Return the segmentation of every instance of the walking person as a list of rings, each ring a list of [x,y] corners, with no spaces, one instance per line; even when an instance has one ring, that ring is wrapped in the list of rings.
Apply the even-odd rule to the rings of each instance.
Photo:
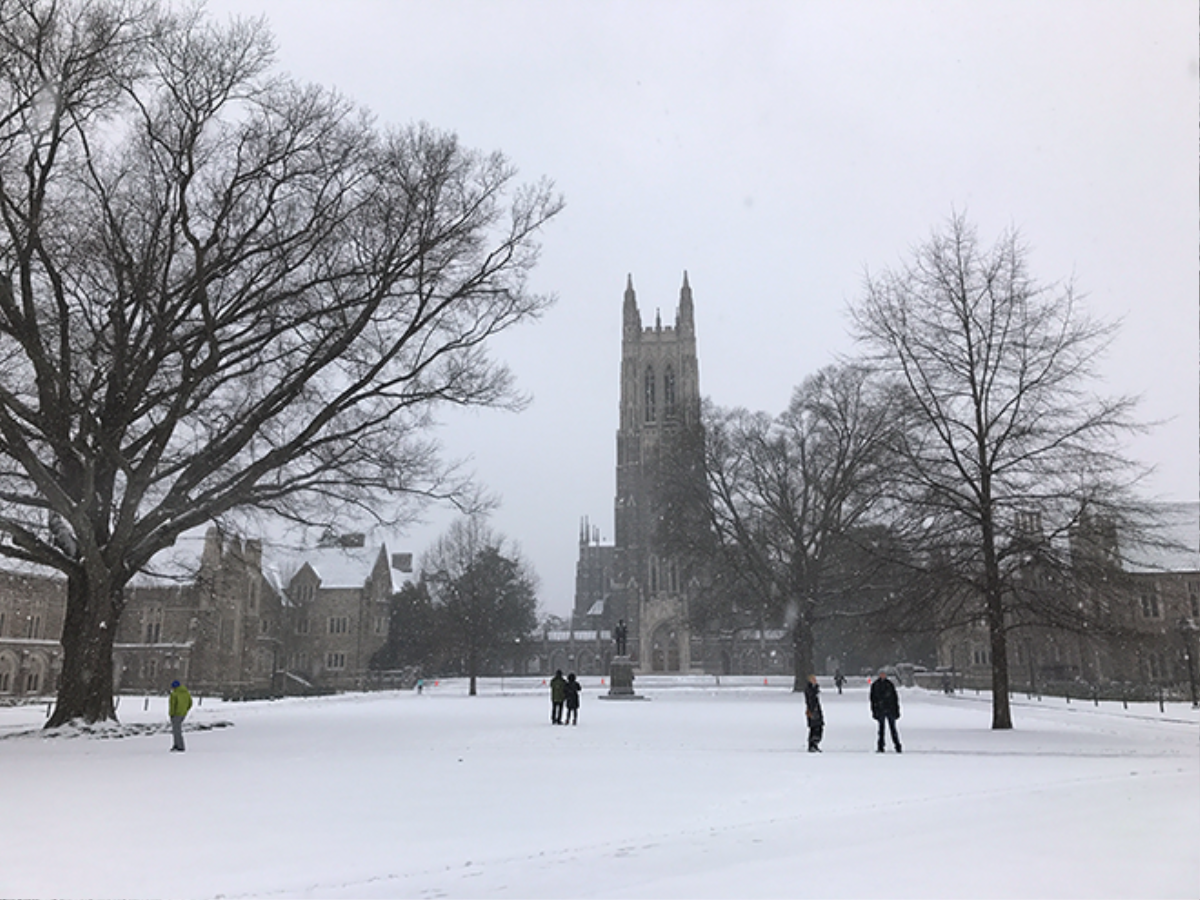
[[[824,722],[822,709],[819,695],[820,691],[816,675],[810,674],[805,689],[806,713],[808,728],[808,752],[820,752],[819,744],[823,736]]]
[[[183,752],[185,748],[182,730],[184,720],[192,705],[192,699],[188,690],[178,680],[174,680],[171,685],[172,689],[170,693],[168,709],[173,738],[172,752]]]
[[[577,725],[580,700],[581,684],[577,681],[574,673],[569,673],[565,685],[565,697],[566,719],[563,724]]]
[[[846,679],[840,668],[835,670],[834,681],[839,695],[843,694],[843,687]]]
[[[900,753],[902,749],[895,722],[900,718],[900,708],[898,696],[895,686],[888,678],[885,671],[880,671],[879,676],[872,684],[869,693],[872,715],[878,723],[877,753],[885,753],[885,722],[890,731],[891,737],[895,752]]]
[[[566,697],[566,681],[563,677],[562,671],[558,668],[550,682],[551,701],[552,705],[551,712],[551,724],[563,724],[563,708]]]

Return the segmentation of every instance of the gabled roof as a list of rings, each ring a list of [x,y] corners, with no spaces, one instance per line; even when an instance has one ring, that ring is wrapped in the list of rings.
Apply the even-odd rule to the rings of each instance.
[[[284,548],[268,545],[263,550],[263,571],[268,580],[282,592],[304,565],[308,565],[318,577],[322,588],[362,588],[370,577],[383,552],[384,556],[388,591],[393,591],[395,586],[390,567],[387,566],[386,548],[380,545],[351,548],[336,547],[300,548]]]

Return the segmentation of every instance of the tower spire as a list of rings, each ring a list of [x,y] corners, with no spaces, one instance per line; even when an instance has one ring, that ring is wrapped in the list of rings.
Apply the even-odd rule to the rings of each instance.
[[[631,272],[627,277],[627,284],[624,295],[623,318],[625,340],[640,338],[642,327],[640,314],[637,304],[635,291],[633,285]]]
[[[680,297],[679,308],[677,316],[677,327],[681,333],[694,334],[694,311],[692,294],[687,273],[684,269]]]

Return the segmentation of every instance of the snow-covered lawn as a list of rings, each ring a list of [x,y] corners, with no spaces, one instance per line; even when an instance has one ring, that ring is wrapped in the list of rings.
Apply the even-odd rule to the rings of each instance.
[[[635,684],[647,701],[601,701],[599,679],[588,679],[578,727],[551,727],[541,679],[486,681],[474,699],[457,680],[411,692],[238,704],[206,701],[189,716],[188,753],[170,754],[164,698],[121,698],[122,729],[110,738],[77,734],[43,737],[44,705],[0,709],[0,897],[515,897],[1199,897],[1200,893],[1200,716],[1185,705],[1119,705],[1014,698],[1016,729],[991,732],[988,697],[902,690],[904,754],[876,754],[864,683],[853,682],[842,696],[824,686],[827,731],[822,754],[804,753],[803,700],[782,680],[643,679]]]

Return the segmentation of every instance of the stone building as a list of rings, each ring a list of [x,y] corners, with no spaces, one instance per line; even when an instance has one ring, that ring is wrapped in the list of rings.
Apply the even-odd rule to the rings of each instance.
[[[364,686],[371,655],[382,645],[387,632],[388,603],[394,588],[386,546],[367,547],[361,536],[301,552],[269,547],[265,559],[262,541],[227,536],[212,527],[202,536],[183,536],[171,561],[137,577],[130,586],[114,645],[114,688],[118,691],[161,691],[175,678],[186,681],[193,692],[237,697],[349,689]],[[31,569],[0,570],[0,699],[54,694],[61,669],[61,634],[66,604],[66,585],[61,576]]]
[[[65,582],[30,568],[13,566],[10,570],[0,571],[0,697],[38,695],[53,690],[61,668],[62,650],[59,642],[65,614]]]
[[[575,627],[597,633],[613,630],[619,620],[625,620],[628,631],[628,652],[639,672],[684,672],[704,670],[700,639],[692,636],[688,622],[688,588],[677,560],[663,548],[660,536],[665,511],[657,479],[665,459],[680,448],[680,438],[700,425],[699,376],[692,292],[685,272],[673,325],[664,326],[658,312],[652,326],[644,326],[630,275],[624,295],[618,430],[616,444],[616,486],[613,545],[604,545],[585,522],[581,532],[574,615]]]
[[[281,692],[317,686],[327,689],[361,689],[365,686],[371,656],[384,645],[388,631],[389,601],[395,589],[386,547],[368,548],[362,540],[353,539],[335,547],[324,547],[288,558],[279,559],[270,572],[283,608],[280,644]]]
[[[1010,621],[1008,648],[1010,682],[1016,690],[1061,693],[1067,691],[1138,696],[1156,693],[1159,687],[1189,694],[1200,678],[1197,664],[1200,642],[1200,503],[1167,504],[1161,510],[1167,538],[1163,546],[1142,549],[1120,547],[1121,535],[1105,523],[1087,520],[1071,536],[1071,564],[1098,567],[1106,573],[1101,586],[1080,592],[1080,602],[1088,607],[1092,627],[1083,631]],[[938,640],[938,667],[955,671],[962,685],[984,688],[990,686],[991,652],[987,628],[982,620],[943,631]],[[1048,575],[1032,569],[1018,573],[1017,590],[1023,582],[1041,591],[1057,589]]]

